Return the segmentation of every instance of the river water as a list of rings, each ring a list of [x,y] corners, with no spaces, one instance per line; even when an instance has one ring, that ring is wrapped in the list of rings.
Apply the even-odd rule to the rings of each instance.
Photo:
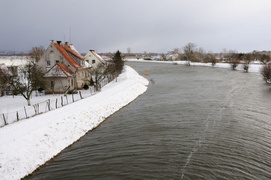
[[[168,64],[144,63],[129,62],[128,64],[135,68],[141,75],[145,69],[150,73],[145,77],[152,80],[146,92],[127,106],[110,117],[97,128],[63,151],[56,157],[26,179],[130,179],[267,179],[271,179],[271,113],[270,109],[271,101],[271,90],[262,80],[259,73],[245,73],[228,69],[205,67],[192,67]]]

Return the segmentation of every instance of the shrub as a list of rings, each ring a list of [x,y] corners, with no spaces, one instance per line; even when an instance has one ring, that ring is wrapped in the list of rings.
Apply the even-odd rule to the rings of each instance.
[[[262,75],[264,80],[265,80],[266,83],[270,84],[271,82],[271,63],[268,63],[262,67],[261,72]]]
[[[83,87],[84,91],[85,90],[89,89],[89,87],[86,83]]]

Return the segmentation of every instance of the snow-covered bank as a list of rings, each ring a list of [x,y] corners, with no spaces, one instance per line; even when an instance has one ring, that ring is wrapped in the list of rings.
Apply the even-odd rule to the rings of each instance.
[[[175,64],[182,65],[186,65],[187,63],[187,61],[158,61],[152,60],[134,59],[127,59],[124,61],[141,62],[147,62],[162,63]],[[248,71],[251,72],[260,72],[262,67],[262,64],[258,63],[251,63],[250,65],[249,63],[249,67]],[[192,62],[189,64],[192,66],[199,66],[212,67],[212,64],[210,63]],[[223,68],[231,68],[231,65],[228,63],[216,63],[214,67]],[[244,71],[243,67],[240,63],[235,70],[239,70]]]
[[[125,66],[124,71],[117,79],[117,82],[113,82],[105,86],[102,90],[102,92],[59,109],[21,121],[11,124],[0,129],[0,179],[19,179],[31,173],[37,168],[56,155],[68,146],[76,141],[90,130],[96,127],[109,116],[129,103],[146,91],[148,82],[146,79],[138,75],[131,67]]]

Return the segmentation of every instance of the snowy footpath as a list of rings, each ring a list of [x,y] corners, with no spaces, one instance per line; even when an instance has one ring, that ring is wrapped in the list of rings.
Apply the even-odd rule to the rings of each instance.
[[[24,120],[0,128],[0,180],[20,179],[31,173],[59,153],[64,149],[82,137],[89,131],[96,127],[108,117],[135,99],[147,90],[148,81],[140,75],[129,66],[125,66],[124,71],[117,79],[104,87],[101,92],[95,95],[55,110]]]

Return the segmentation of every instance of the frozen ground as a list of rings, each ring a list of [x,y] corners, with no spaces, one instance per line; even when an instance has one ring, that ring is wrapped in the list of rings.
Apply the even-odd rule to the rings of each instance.
[[[2,180],[19,179],[31,173],[40,166],[52,158],[68,146],[76,141],[90,130],[96,127],[109,116],[129,103],[146,91],[148,82],[146,79],[138,75],[132,68],[125,66],[124,72],[119,76],[117,80],[110,83],[103,88],[101,92],[94,95],[58,109],[27,119],[16,122],[0,128],[0,179]]]

